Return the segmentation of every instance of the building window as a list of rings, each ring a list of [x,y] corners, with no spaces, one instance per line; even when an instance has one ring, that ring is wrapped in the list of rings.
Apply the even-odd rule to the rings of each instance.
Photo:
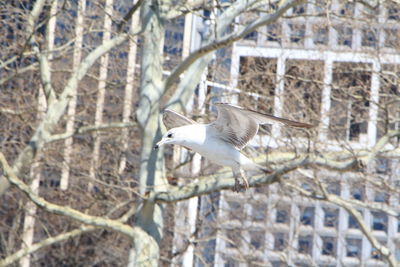
[[[234,259],[228,256],[227,256],[225,257],[224,258],[224,265],[222,266],[227,267],[237,267],[239,266],[239,262],[238,262]]]
[[[243,210],[243,206],[241,203],[234,201],[227,201],[228,206],[229,218],[231,220],[242,220],[245,218],[245,214]]]
[[[350,214],[349,215],[348,224],[348,228],[353,229],[359,229],[360,227],[356,219]],[[358,211],[361,213],[362,215],[362,211]]]
[[[275,23],[267,25],[267,41],[274,42],[281,44],[282,28],[280,23]]]
[[[236,229],[227,229],[226,232],[226,239],[227,237],[226,243],[226,247],[231,248],[239,248],[241,245],[242,234],[241,229],[234,228]]]
[[[289,224],[289,214],[290,208],[289,206],[283,207],[281,206],[276,208],[276,217],[275,221],[276,223]]]
[[[380,158],[382,159],[378,159],[375,161],[376,167],[376,172],[380,174],[388,174],[390,171],[389,163],[390,163],[388,159]],[[382,201],[379,202],[386,202],[386,200]],[[384,198],[387,199],[388,199],[388,196]],[[381,192],[385,194],[387,193]],[[377,201],[376,199],[375,201]]]
[[[389,1],[385,2],[387,6],[387,18],[388,20],[399,21],[400,19],[400,11],[397,6],[397,5],[392,2],[394,1]]]
[[[322,26],[318,24],[314,24],[316,25],[313,25],[313,43],[316,45],[328,45],[329,37],[329,28],[326,26]]]
[[[354,199],[362,201],[363,199],[364,201],[365,192],[364,187],[359,187],[355,188],[352,188],[351,190],[351,194]]]
[[[339,4],[338,15],[344,17],[353,17],[354,15],[355,8],[355,4],[353,3],[339,2]]]
[[[303,113],[299,114],[294,118],[299,119],[303,119],[307,117],[305,113],[313,113],[309,116],[314,120],[318,120],[321,110],[320,106],[321,92],[323,88],[323,73],[318,70],[324,69],[324,62],[319,60],[287,60],[285,66],[285,88],[292,88],[286,92],[285,98],[291,98],[291,102],[286,104],[290,106],[295,106],[295,107],[286,111],[287,115],[299,112],[295,109],[305,109],[308,110]],[[296,104],[297,102],[301,103]]]
[[[266,217],[266,204],[264,203],[256,203],[258,204],[253,204],[252,209],[252,213],[251,211],[252,216],[252,220],[259,222],[265,221]]]
[[[362,243],[361,239],[357,239],[347,238],[346,241],[346,256],[349,257],[361,258],[361,253]]]
[[[284,88],[286,88],[282,112],[285,117],[296,120],[311,122],[316,122],[320,120],[321,108],[321,94],[323,87],[323,72],[318,70],[324,69],[324,62],[317,60],[287,60],[285,66]],[[306,137],[306,133],[303,131],[284,127],[282,130],[282,135],[287,136]]]
[[[327,186],[327,190],[330,194],[334,194],[339,196],[341,191],[341,186],[339,181],[332,181],[334,182],[329,182]]]
[[[257,31],[252,31],[254,32],[251,32],[244,37],[244,40],[257,41],[258,33]]]
[[[165,33],[165,37],[164,52],[171,55],[181,56],[182,50],[183,33],[181,32],[175,32],[168,30],[166,30]]]
[[[382,256],[377,249],[376,249],[372,247],[371,250],[371,258],[374,259],[378,260],[382,260]]]
[[[378,231],[382,231],[387,232],[388,220],[388,218],[386,214],[382,212],[371,212],[373,218],[372,223],[372,229]]]
[[[388,203],[389,201],[389,194],[387,192],[381,191],[376,191],[375,194],[374,200],[375,202]]]
[[[307,225],[312,226],[314,225],[315,209],[314,207],[306,207],[305,209],[304,207],[301,213],[300,221],[303,225]]]
[[[345,46],[351,48],[352,46],[352,42],[353,30],[351,27],[341,26],[335,26],[335,29],[337,33],[337,45],[341,46]]]
[[[284,233],[275,233],[273,234],[274,238],[274,250],[279,251],[284,251],[282,250],[286,249],[288,241],[288,234]]]
[[[258,57],[240,57],[240,65],[238,86],[242,89],[243,93],[239,94],[239,103],[244,106],[250,107],[259,111],[259,112],[271,114],[273,113],[274,99],[276,83],[276,77],[277,59]],[[258,101],[254,100],[259,97]]]
[[[322,255],[335,256],[336,256],[336,239],[333,237],[322,237]]]
[[[399,31],[400,30],[396,29],[389,28],[384,30],[385,36],[385,40],[384,45],[385,47],[394,49],[399,47],[399,40],[400,36]]]
[[[300,236],[298,242],[298,252],[302,254],[307,254],[311,255],[312,251],[313,242],[312,241],[312,236],[310,235],[306,236]]]
[[[250,243],[254,249],[262,249],[264,245],[265,241],[265,232],[261,230],[256,230],[258,231],[250,231]]]
[[[398,119],[400,115],[400,91],[399,87],[400,81],[400,69],[399,65],[386,64],[382,66],[382,72],[380,78],[379,107],[378,105],[378,132],[377,134],[378,138],[386,134],[389,130],[400,129],[400,123]],[[392,145],[397,145],[396,140],[391,141]]]
[[[306,13],[307,5],[308,4],[300,4],[302,5],[298,5],[294,7],[293,6],[292,13],[292,14],[299,15],[304,15]]]
[[[305,33],[305,24],[295,24],[289,23],[290,35],[290,42],[294,44],[303,45],[304,45]]]
[[[362,46],[367,47],[371,47],[376,48],[378,45],[378,32],[374,29],[367,28],[362,30],[362,40],[361,42]]]
[[[369,101],[371,82],[371,64],[345,63],[334,63],[333,76],[333,82],[331,96],[332,104],[330,117],[331,121],[331,130],[329,134],[333,139],[342,138],[352,141],[366,141],[367,125],[369,118]]]
[[[338,225],[339,211],[338,209],[330,208],[323,208],[324,214],[324,227],[330,227],[337,228]]]

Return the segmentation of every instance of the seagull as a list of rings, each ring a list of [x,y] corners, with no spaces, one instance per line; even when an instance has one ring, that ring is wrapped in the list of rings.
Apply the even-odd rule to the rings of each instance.
[[[163,145],[170,144],[179,145],[192,150],[198,153],[205,158],[218,165],[231,167],[235,181],[234,191],[238,192],[249,188],[248,180],[244,171],[256,171],[266,173],[271,173],[271,170],[254,162],[242,153],[240,152],[257,133],[260,125],[279,123],[288,126],[308,129],[314,127],[313,125],[277,117],[272,115],[264,114],[227,103],[215,103],[218,113],[216,120],[208,124],[204,124],[198,123],[172,110],[166,109],[163,114],[163,122],[168,130],[154,148],[157,149]],[[242,178],[243,184],[241,183],[239,178]]]

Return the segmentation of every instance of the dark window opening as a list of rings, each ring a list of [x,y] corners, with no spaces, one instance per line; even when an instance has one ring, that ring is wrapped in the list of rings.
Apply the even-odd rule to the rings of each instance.
[[[323,241],[322,250],[322,255],[336,256],[336,242],[335,238],[331,237],[322,237],[322,243]]]
[[[303,225],[308,225],[312,226],[314,225],[315,209],[312,207],[306,207],[302,212],[301,216],[300,221]]]
[[[289,221],[289,214],[288,210],[284,209],[277,209],[276,214],[276,223],[288,223]]]
[[[350,239],[346,239],[346,256],[349,257],[355,257],[360,258],[361,254],[361,250],[362,242],[360,239],[352,239],[348,238]]]
[[[348,228],[355,229],[359,229],[360,227],[355,217],[353,217],[350,213],[349,215],[348,224]],[[362,214],[360,211],[359,212]]]
[[[303,24],[289,24],[290,30],[290,42],[293,43],[300,44],[304,41],[305,35],[305,25]]]
[[[312,242],[312,236],[301,236],[300,238],[299,236],[298,247],[298,252],[303,254],[307,254],[311,255],[312,251],[312,247],[313,243]]]
[[[267,25],[267,41],[274,42],[282,43],[281,42],[281,24],[275,23],[273,24],[271,24]]]
[[[372,222],[372,226],[373,230],[380,231],[387,231],[388,222],[388,218],[386,214],[382,212],[372,212],[373,219]]]
[[[257,41],[258,33],[257,31],[254,31],[248,34],[243,38],[246,40]]]
[[[265,233],[262,231],[250,231],[250,242],[253,247],[253,248],[258,249],[262,249],[264,245],[265,237]]]
[[[378,46],[378,42],[377,33],[375,30],[368,29],[364,29],[362,32],[362,43],[361,41],[362,46],[375,48]]]
[[[327,227],[332,227],[336,228],[338,224],[339,210],[337,209],[328,208],[324,208],[324,226]]]
[[[287,248],[288,235],[284,233],[275,233],[274,236],[274,250],[278,251],[282,251]]]
[[[328,45],[329,35],[329,31],[328,27],[322,27],[322,28],[318,25],[314,25],[315,30],[314,28],[313,40],[314,44],[323,45]]]

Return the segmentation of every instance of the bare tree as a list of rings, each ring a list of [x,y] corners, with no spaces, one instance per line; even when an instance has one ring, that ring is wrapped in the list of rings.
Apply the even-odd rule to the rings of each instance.
[[[8,33],[2,37],[5,47],[1,54],[1,97],[0,116],[4,122],[0,160],[3,174],[0,179],[1,211],[5,216],[1,219],[0,250],[0,266],[11,264],[32,253],[31,262],[40,263],[50,259],[54,265],[80,263],[139,266],[158,266],[163,248],[161,244],[172,223],[166,219],[165,205],[231,188],[235,185],[230,173],[223,170],[211,176],[214,166],[203,163],[204,173],[196,181],[175,183],[167,175],[178,173],[169,164],[168,152],[152,150],[164,130],[159,112],[168,107],[184,113],[208,67],[208,76],[227,84],[232,79],[216,54],[240,41],[251,43],[255,33],[265,33],[264,39],[285,40],[276,33],[278,19],[292,20],[288,25],[293,33],[285,42],[300,43],[303,30],[302,21],[310,16],[328,18],[333,22],[349,19],[348,14],[331,14],[328,5],[321,4],[319,13],[306,13],[303,6],[314,3],[299,0],[277,1],[242,0],[229,3],[214,1],[154,1],[138,0],[118,7],[110,1],[88,2],[84,9],[84,2],[37,1],[33,3],[12,2],[1,4],[19,19],[4,14]],[[397,217],[399,212],[388,207],[339,197],[329,191],[329,183],[321,178],[323,171],[338,173],[356,172],[367,184],[379,186],[382,190],[399,191],[393,184],[373,179],[371,169],[377,160],[388,158],[399,159],[398,97],[396,65],[370,69],[371,65],[341,63],[337,65],[330,81],[318,71],[325,65],[316,59],[313,63],[289,59],[284,63],[248,57],[243,59],[235,87],[245,89],[239,92],[231,89],[226,95],[210,90],[208,97],[225,97],[263,112],[319,124],[321,131],[308,132],[266,127],[263,131],[272,135],[272,142],[282,145],[265,157],[262,148],[247,151],[261,163],[266,162],[275,170],[269,175],[255,175],[248,181],[252,188],[279,182],[282,191],[293,195],[331,203],[352,214],[370,243],[391,266],[395,266],[396,260],[389,248],[379,243],[356,211],[361,205]],[[198,47],[179,47],[179,40],[168,38],[168,23],[173,20],[178,26],[188,13],[204,21]],[[39,207],[33,245],[22,246],[20,223],[25,214],[19,209],[32,202]],[[353,139],[361,140],[368,132],[368,118],[378,120],[379,139],[355,150],[349,143]],[[26,186],[35,178],[30,169],[41,174],[42,190],[38,193]],[[55,30],[54,47],[48,46],[46,32],[54,18],[58,23]],[[388,84],[378,96],[368,88],[374,78]],[[183,248],[176,248],[174,257],[195,249],[195,242],[188,241]],[[49,245],[60,246],[72,256],[50,255]],[[330,110],[322,100],[327,90],[331,91],[329,104],[338,108]],[[200,226],[190,230],[189,239],[200,239]],[[328,149],[330,140],[337,140],[338,148],[334,154]],[[238,236],[226,234],[229,243],[236,244]],[[305,190],[301,181],[306,178],[311,187]],[[137,55],[141,75],[135,72]],[[371,115],[367,105],[373,105],[376,112]],[[290,174],[301,179],[283,179]],[[80,248],[70,240],[79,239]],[[110,252],[109,247],[122,244]],[[51,12],[52,5],[57,7],[57,12]],[[201,102],[198,110],[206,110]],[[254,96],[259,100],[254,108]],[[59,191],[60,176],[63,191]],[[40,108],[46,106],[42,117]],[[42,89],[45,99],[39,96]],[[284,93],[283,88],[293,88]],[[214,228],[222,228],[217,222]]]

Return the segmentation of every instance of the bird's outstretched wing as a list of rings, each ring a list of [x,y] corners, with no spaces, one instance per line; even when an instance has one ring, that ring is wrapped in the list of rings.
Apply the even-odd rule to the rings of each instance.
[[[240,150],[256,135],[260,124],[271,124],[280,123],[288,126],[302,128],[310,128],[314,127],[313,125],[276,117],[272,115],[264,114],[233,105],[224,103],[215,103],[218,110],[218,118],[211,124],[218,132],[223,140],[230,143]]]
[[[174,111],[167,109],[163,112],[163,122],[167,129],[169,130],[169,129],[192,124],[196,124],[196,122]]]

